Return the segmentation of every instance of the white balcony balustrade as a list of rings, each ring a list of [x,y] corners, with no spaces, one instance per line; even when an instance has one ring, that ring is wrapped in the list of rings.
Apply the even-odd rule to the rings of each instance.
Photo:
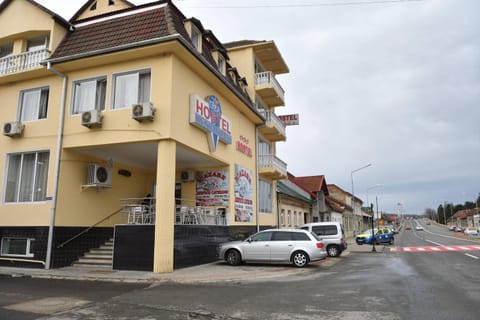
[[[25,52],[17,55],[10,55],[6,57],[0,58],[0,75],[5,75],[10,74],[27,71],[36,68],[40,66],[40,62],[48,58],[50,52],[46,49]]]
[[[276,79],[274,74],[270,70],[265,72],[257,73],[255,75],[255,83],[257,90],[262,97],[262,98],[269,106],[273,106],[282,105],[285,101],[284,97],[285,93],[284,90]],[[272,87],[274,94],[271,92],[265,87]]]
[[[287,164],[283,161],[274,155],[258,155],[258,164],[259,170],[261,175],[268,177],[272,179],[284,179],[287,175]]]
[[[286,136],[286,127],[283,121],[282,122],[275,113],[271,110],[266,110],[264,109],[259,111],[266,120],[266,124],[264,129],[261,129],[266,136],[272,140],[277,141],[281,140],[285,140]],[[269,130],[269,128],[274,128],[274,130]]]

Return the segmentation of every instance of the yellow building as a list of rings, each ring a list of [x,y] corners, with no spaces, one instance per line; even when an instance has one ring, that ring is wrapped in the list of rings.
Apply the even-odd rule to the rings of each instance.
[[[285,126],[275,115],[275,107],[284,105],[284,92],[274,75],[289,71],[274,41],[243,41],[223,44],[195,18],[187,19],[169,0],[136,6],[127,1],[89,1],[68,21],[31,0],[5,0],[0,6],[0,95],[2,102],[3,135],[0,139],[2,195],[0,206],[0,264],[57,267],[71,265],[91,249],[113,240],[110,251],[79,260],[87,264],[102,263],[111,268],[170,272],[175,268],[214,260],[216,244],[235,236],[278,224],[276,212],[276,181],[287,176],[286,164],[275,156],[275,142],[286,140]]]

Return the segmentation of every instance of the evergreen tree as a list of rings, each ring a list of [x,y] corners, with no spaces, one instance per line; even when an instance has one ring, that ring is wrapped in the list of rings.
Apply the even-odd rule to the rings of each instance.
[[[444,217],[444,209],[442,205],[439,205],[438,209],[437,210],[438,222],[441,224],[445,224]]]

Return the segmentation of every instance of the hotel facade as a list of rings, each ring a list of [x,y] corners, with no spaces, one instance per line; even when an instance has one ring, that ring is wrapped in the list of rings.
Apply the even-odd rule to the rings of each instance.
[[[54,268],[80,263],[104,266],[117,269],[171,272],[176,268],[215,260],[215,249],[218,243],[265,228],[278,226],[277,180],[287,178],[287,165],[276,156],[275,143],[286,140],[285,124],[277,117],[275,109],[285,105],[284,91],[275,76],[290,72],[274,41],[242,41],[222,43],[195,18],[187,18],[168,0],[136,6],[127,1],[114,0],[87,1],[69,21],[32,0],[5,0],[0,6],[0,92],[2,111],[0,115],[3,133],[0,137],[0,178],[2,189],[0,207],[0,265]],[[106,250],[94,254],[99,247]]]

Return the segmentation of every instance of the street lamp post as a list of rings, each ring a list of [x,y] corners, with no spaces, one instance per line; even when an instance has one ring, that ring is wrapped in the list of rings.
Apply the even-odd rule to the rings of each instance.
[[[352,218],[354,218],[355,214],[355,199],[354,188],[353,173],[354,173],[361,170],[371,166],[371,163],[368,163],[368,164],[355,170],[351,171],[351,178],[352,196],[352,211],[353,215]],[[356,236],[357,230],[356,221],[354,221],[354,236]]]
[[[381,184],[377,184],[375,185],[370,187],[366,189],[366,200],[367,200],[366,202],[368,206],[369,204],[369,190],[376,188],[381,186]]]

